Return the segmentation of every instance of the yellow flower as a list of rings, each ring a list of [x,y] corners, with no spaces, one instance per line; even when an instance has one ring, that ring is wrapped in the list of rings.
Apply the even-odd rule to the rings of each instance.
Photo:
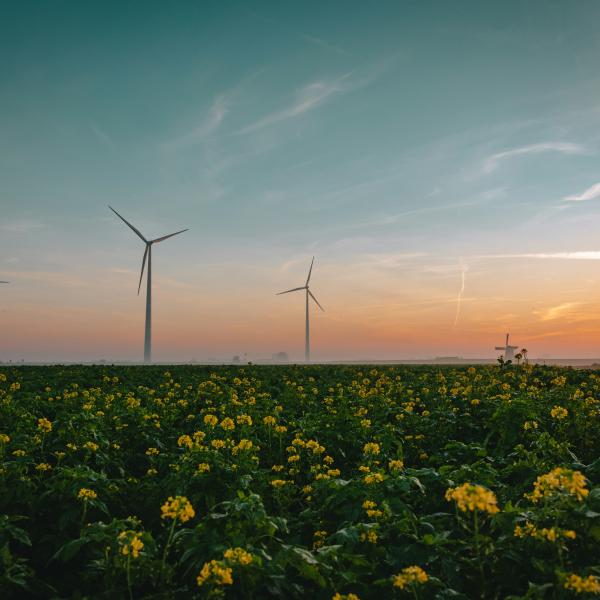
[[[79,499],[84,501],[84,502],[88,500],[97,498],[97,493],[93,490],[86,488],[82,488],[78,491],[77,498]]]
[[[372,544],[376,544],[378,540],[378,537],[376,531],[372,529],[369,530],[369,531],[361,533],[360,537],[360,541],[363,542],[367,542]]]
[[[376,455],[380,454],[380,448],[379,444],[371,442],[372,443],[366,443],[363,448],[364,455],[365,454],[369,454]]]
[[[221,421],[220,425],[222,429],[227,430],[232,430],[235,428],[235,424],[233,420],[231,418],[227,417]]]
[[[10,442],[10,437],[6,434],[0,434],[0,443],[5,444],[6,444]]]
[[[118,541],[120,548],[121,554],[125,556],[131,555],[134,558],[138,558],[141,551],[144,546],[144,544],[139,537],[138,533],[132,530],[128,530],[120,533],[118,537]]]
[[[359,596],[355,594],[351,593],[347,594],[336,593],[332,598],[332,600],[360,600]]]
[[[191,519],[195,516],[195,512],[191,504],[185,496],[178,496],[174,497],[169,497],[167,501],[162,505],[161,510],[162,512],[161,519],[169,519],[178,520],[182,523],[184,523]]]
[[[576,497],[577,501],[581,501],[590,493],[586,486],[586,481],[584,475],[580,472],[565,468],[558,467],[547,473],[538,477],[534,483],[534,488],[533,492],[524,495],[534,503],[544,498],[551,497],[561,493]]]
[[[89,441],[85,443],[84,442],[83,447],[88,449],[92,451],[93,452],[97,451],[99,447],[98,444],[97,444],[93,442]]]
[[[178,439],[177,443],[179,447],[181,447],[185,446],[188,448],[192,448],[193,444],[192,438],[188,435],[181,435]]]
[[[393,576],[392,580],[394,588],[395,586],[402,590],[408,586],[424,584],[428,581],[428,577],[425,571],[421,567],[415,566],[405,567],[398,575]]]
[[[458,507],[462,512],[479,510],[491,514],[498,513],[497,500],[495,494],[486,488],[476,484],[467,483],[455,488],[449,488],[446,492],[445,496],[447,501],[455,501]]]
[[[198,586],[203,586],[209,579],[216,585],[231,585],[233,582],[232,573],[232,569],[224,566],[222,562],[213,560],[204,564],[197,578],[197,582]]]
[[[223,440],[217,439],[211,441],[211,445],[213,448],[218,450],[219,449],[224,448],[226,444],[225,443]]]
[[[208,414],[204,416],[203,420],[204,424],[214,427],[216,426],[218,422],[218,418],[214,415],[210,414]]]
[[[383,475],[380,473],[371,473],[364,476],[364,481],[367,485],[371,485],[382,482],[384,479]]]
[[[551,409],[550,413],[552,418],[559,420],[562,420],[568,417],[568,411],[566,408],[556,405]]]
[[[572,590],[578,593],[591,593],[596,595],[600,595],[600,580],[598,577],[591,575],[584,577],[574,574],[569,574],[565,579],[563,587],[568,590]]]
[[[389,463],[389,467],[390,471],[398,471],[404,468],[404,464],[403,461],[398,459],[399,460],[390,460]]]
[[[236,564],[243,565],[247,565],[253,562],[253,557],[250,553],[239,547],[234,548],[230,548],[225,551],[223,556],[231,563]]]
[[[207,463],[199,463],[197,467],[197,473],[201,473],[210,472],[211,468],[209,464]]]
[[[279,488],[285,486],[288,482],[289,481],[279,479],[275,479],[270,482],[270,486],[271,485],[275,488]]]
[[[52,468],[50,464],[46,463],[41,463],[36,466],[36,470],[41,471],[47,471],[51,469]]]
[[[242,425],[252,425],[252,418],[248,415],[243,414],[237,416],[236,419],[237,424]]]
[[[278,433],[283,433],[287,432],[287,427],[283,425],[278,425],[275,427],[275,431]]]
[[[273,426],[276,424],[276,420],[275,417],[268,415],[263,418],[263,424],[269,426]]]
[[[160,454],[160,452],[157,448],[153,447],[151,447],[146,450],[145,454],[149,456],[155,456]]]
[[[39,418],[38,420],[37,429],[45,433],[48,433],[52,431],[52,424],[48,419],[44,418]]]

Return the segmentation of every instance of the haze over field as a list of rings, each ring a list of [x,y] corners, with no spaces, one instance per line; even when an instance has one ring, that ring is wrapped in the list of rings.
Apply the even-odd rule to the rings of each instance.
[[[528,348],[531,356],[589,357],[600,356],[600,77],[598,73],[600,4],[592,0],[574,3],[542,1],[378,3],[185,2],[104,3],[43,2],[5,4],[0,25],[0,277],[12,282],[0,288],[0,360],[138,360],[143,349],[144,297],[136,295],[144,245],[106,208],[109,203],[151,238],[187,227],[191,229],[153,254],[154,358],[163,361],[230,357],[235,354],[261,357],[285,350],[295,360],[304,355],[304,299],[301,293],[278,298],[275,293],[303,284],[312,255],[317,256],[311,282],[326,312],[311,312],[312,357],[316,360],[443,356],[494,357],[508,330],[514,343]]]

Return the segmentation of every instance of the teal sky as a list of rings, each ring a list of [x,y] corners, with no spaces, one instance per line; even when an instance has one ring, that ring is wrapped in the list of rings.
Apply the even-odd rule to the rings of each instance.
[[[589,355],[600,341],[600,321],[595,319],[598,267],[599,250],[600,148],[600,2],[440,2],[3,2],[0,31],[0,278],[12,281],[0,291],[0,318],[8,324],[8,333],[0,343],[0,359],[136,358],[142,346],[143,300],[135,295],[143,246],[105,207],[109,203],[152,238],[188,226],[191,231],[156,248],[156,356],[167,360],[249,353],[260,357],[279,350],[302,352],[302,298],[274,298],[274,292],[301,284],[311,256],[316,254],[315,293],[328,312],[315,317],[315,356],[323,358],[409,357],[441,354],[490,355],[507,328],[542,354]],[[467,284],[456,308],[463,273]]]

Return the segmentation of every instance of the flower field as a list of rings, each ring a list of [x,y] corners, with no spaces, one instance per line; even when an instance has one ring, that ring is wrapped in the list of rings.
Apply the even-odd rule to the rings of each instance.
[[[158,367],[30,367],[0,368],[0,598],[302,598],[348,600],[375,598],[563,598],[600,596],[600,377],[592,371],[515,365],[507,367],[485,366],[475,368],[336,366]]]

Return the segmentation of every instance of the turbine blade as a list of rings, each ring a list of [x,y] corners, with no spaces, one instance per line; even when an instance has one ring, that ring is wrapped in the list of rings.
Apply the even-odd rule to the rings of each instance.
[[[314,256],[313,256],[309,270],[308,276],[306,282],[306,286],[308,286],[310,279],[313,266],[314,262]]]
[[[147,242],[147,241],[138,229],[136,228],[123,217],[114,209],[110,206],[109,205],[110,210],[111,210],[127,225],[145,242]]]
[[[0,283],[7,284],[11,282],[8,281],[0,281]]]
[[[143,276],[147,257],[148,253],[149,245],[147,242],[143,258],[142,267],[139,281],[138,290],[138,294],[139,296]]]
[[[306,286],[301,286],[303,287],[299,287],[295,288],[285,291],[278,293],[275,295],[280,295],[292,292],[301,290],[306,289]]]
[[[320,304],[316,298],[309,289],[308,292],[309,296],[310,295],[313,300],[322,311],[325,312],[323,307]]]
[[[176,235],[177,235],[186,231],[188,231],[188,229],[184,229],[168,235],[152,240],[150,241],[153,243],[158,243]]]

